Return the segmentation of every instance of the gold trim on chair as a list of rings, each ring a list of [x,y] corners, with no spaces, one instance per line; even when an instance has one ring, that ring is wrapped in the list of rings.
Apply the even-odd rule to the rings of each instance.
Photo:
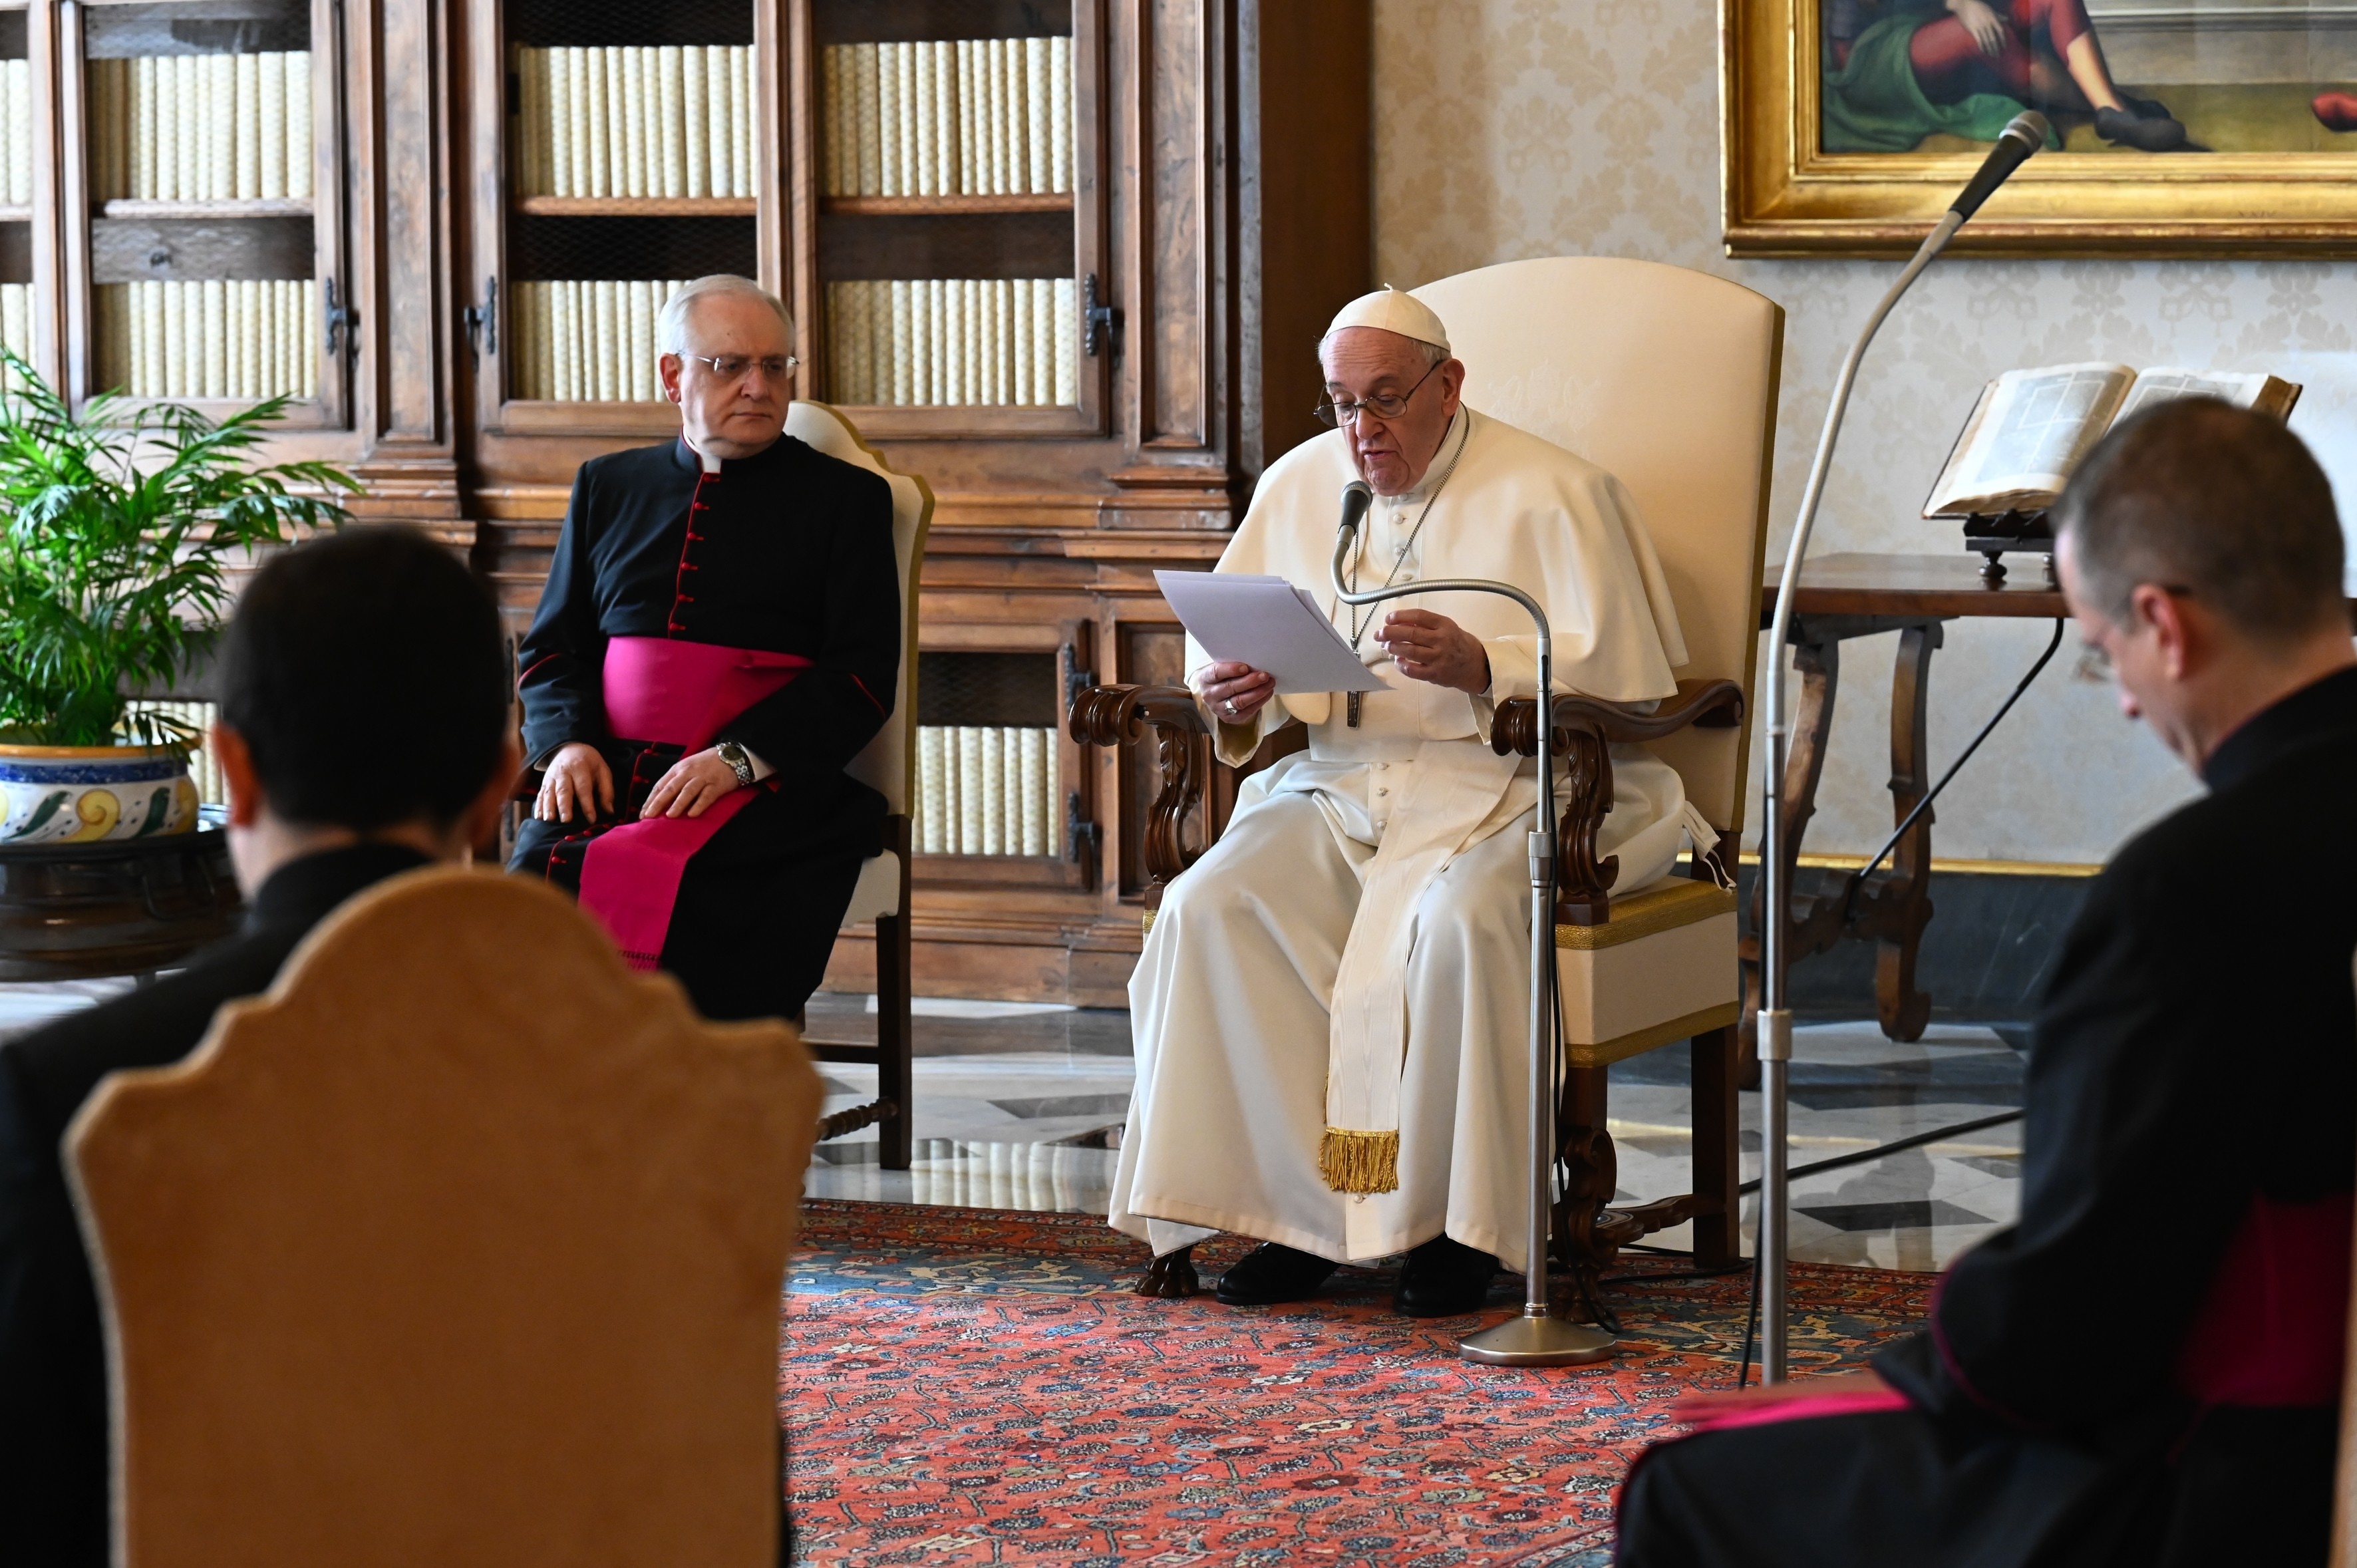
[[[1598,1044],[1566,1044],[1566,1061],[1572,1068],[1605,1067],[1674,1042],[1736,1024],[1741,1017],[1741,1003],[1738,1001],[1717,1004]]]
[[[1706,882],[1674,878],[1652,888],[1613,901],[1609,918],[1604,924],[1589,926],[1556,925],[1555,940],[1558,949],[1598,951],[1735,911],[1737,905],[1735,891]]]

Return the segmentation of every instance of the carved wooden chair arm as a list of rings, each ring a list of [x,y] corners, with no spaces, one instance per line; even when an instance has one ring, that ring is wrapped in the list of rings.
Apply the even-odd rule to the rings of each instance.
[[[1688,727],[1733,727],[1742,723],[1746,705],[1742,688],[1732,680],[1711,680],[1679,681],[1675,693],[1648,714],[1633,706],[1586,696],[1559,696],[1554,704],[1557,750],[1567,749],[1567,732],[1583,728],[1609,745],[1659,740]],[[1528,757],[1536,755],[1536,702],[1528,698],[1514,698],[1499,704],[1492,727],[1492,746],[1501,756],[1511,752]]]
[[[1080,745],[1114,748],[1144,739],[1150,729],[1156,737],[1161,787],[1146,818],[1142,860],[1148,876],[1147,908],[1157,908],[1162,888],[1192,864],[1200,853],[1186,847],[1184,824],[1200,802],[1212,763],[1209,743],[1211,731],[1193,693],[1185,687],[1168,685],[1096,685],[1082,690],[1072,700],[1068,724],[1070,736]]]
[[[1193,693],[1183,686],[1114,684],[1086,687],[1073,698],[1069,722],[1070,736],[1077,744],[1113,747],[1143,739],[1147,725],[1158,729],[1175,727],[1196,736],[1209,736],[1210,730]]]
[[[1609,745],[1658,740],[1689,727],[1733,727],[1744,722],[1745,695],[1738,682],[1725,680],[1678,682],[1676,693],[1649,714],[1627,705],[1583,696],[1558,698],[1555,703],[1555,749],[1567,763],[1566,806],[1558,829],[1556,920],[1563,925],[1598,925],[1609,919],[1609,889],[1618,874],[1617,857],[1598,858],[1597,838],[1614,795]],[[1492,724],[1492,747],[1500,754],[1536,755],[1537,711],[1534,700],[1517,698],[1500,703]]]

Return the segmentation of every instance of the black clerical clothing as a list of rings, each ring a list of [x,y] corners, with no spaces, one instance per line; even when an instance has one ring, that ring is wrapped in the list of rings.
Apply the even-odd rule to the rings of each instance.
[[[2028,1068],[2020,1220],[1960,1257],[1941,1282],[1929,1330],[1885,1348],[1874,1364],[1905,1407],[1709,1432],[1656,1447],[1640,1460],[1622,1496],[1619,1563],[1633,1566],[1908,1564],[1907,1568],[2322,1563],[2327,1547],[2357,1144],[2357,1003],[2352,1003],[2357,887],[2357,671],[2310,684],[2246,722],[2201,768],[2209,792],[2131,842],[2091,886],[2039,1016]]]
[[[369,844],[325,851],[283,865],[255,894],[242,932],[208,950],[185,970],[0,1046],[0,1561],[30,1568],[102,1568],[109,1552],[107,1397],[100,1314],[95,1289],[65,1178],[60,1143],[71,1120],[103,1076],[119,1069],[166,1065],[181,1059],[202,1040],[221,1002],[266,991],[289,953],[313,927],[350,896],[385,877],[428,864],[425,856],[399,845]]]
[[[792,682],[739,712],[714,739],[737,742],[775,771],[750,787],[756,794],[686,865],[660,958],[708,1017],[793,1015],[818,984],[863,861],[878,851],[885,801],[843,769],[890,717],[901,650],[900,598],[889,488],[881,478],[784,435],[764,451],[707,473],[684,440],[593,458],[580,468],[539,610],[520,650],[524,750],[536,767],[571,741],[596,746],[615,774],[618,813],[602,823],[526,822],[510,866],[579,892],[584,857],[599,830],[635,820],[649,793],[684,748],[612,733],[603,699],[606,652],[612,639],[673,639],[808,660]]]

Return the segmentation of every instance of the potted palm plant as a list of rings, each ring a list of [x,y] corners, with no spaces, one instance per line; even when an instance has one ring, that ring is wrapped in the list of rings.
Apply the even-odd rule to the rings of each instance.
[[[233,596],[230,573],[257,551],[346,521],[335,496],[359,489],[348,476],[324,462],[257,463],[257,447],[286,400],[275,398],[216,422],[195,409],[170,403],[129,404],[109,394],[91,399],[79,417],[21,359],[0,350],[12,391],[0,399],[0,849],[181,835],[198,826],[198,799],[186,765],[199,735],[178,718],[131,707],[139,690],[165,690],[218,639]]]

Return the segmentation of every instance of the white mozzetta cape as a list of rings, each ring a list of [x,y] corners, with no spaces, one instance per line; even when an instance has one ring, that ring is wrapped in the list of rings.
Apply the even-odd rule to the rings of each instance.
[[[1215,724],[1218,755],[1232,765],[1245,761],[1271,730],[1294,718],[1309,726],[1310,751],[1269,789],[1316,789],[1335,765],[1413,760],[1412,782],[1383,832],[1340,962],[1331,1009],[1326,1138],[1328,1182],[1340,1191],[1390,1191],[1396,1180],[1380,1149],[1397,1146],[1400,1067],[1405,1051],[1407,961],[1418,899],[1455,854],[1529,808],[1525,799],[1501,813],[1523,760],[1493,755],[1487,741],[1495,701],[1536,694],[1535,634],[1523,609],[1500,596],[1435,592],[1361,609],[1361,624],[1410,607],[1449,617],[1486,644],[1492,690],[1480,698],[1401,677],[1369,628],[1361,652],[1390,689],[1367,694],[1355,730],[1332,693],[1277,697],[1247,725]],[[1555,690],[1631,703],[1673,695],[1673,670],[1687,654],[1660,563],[1626,489],[1609,473],[1559,446],[1467,408],[1444,441],[1424,483],[1441,486],[1399,581],[1448,576],[1502,580],[1533,594],[1546,608],[1554,636]],[[1308,590],[1347,637],[1351,612],[1334,597],[1329,570],[1341,491],[1356,476],[1342,431],[1296,446],[1268,469],[1217,571],[1279,575]],[[1362,529],[1361,588],[1379,585],[1430,491],[1377,500],[1399,521]],[[1675,785],[1674,773],[1642,756],[1630,759]],[[1210,660],[1189,639],[1189,671]],[[1455,470],[1441,481],[1460,440]]]

